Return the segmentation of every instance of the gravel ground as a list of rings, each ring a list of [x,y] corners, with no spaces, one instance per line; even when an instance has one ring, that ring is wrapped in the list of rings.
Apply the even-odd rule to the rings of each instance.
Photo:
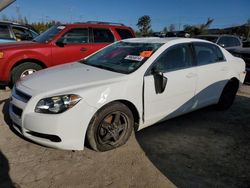
[[[250,187],[250,86],[243,86],[240,91],[232,108],[227,111],[217,111],[210,107],[164,122],[158,125],[147,128],[133,135],[126,145],[115,150],[102,153],[95,152],[87,148],[83,151],[75,151],[77,152],[58,150],[44,147],[33,143],[23,138],[11,130],[9,126],[10,122],[7,115],[8,101],[9,91],[0,91],[0,187],[96,187],[150,187],[154,188],[162,187],[166,188],[171,187],[212,187]]]

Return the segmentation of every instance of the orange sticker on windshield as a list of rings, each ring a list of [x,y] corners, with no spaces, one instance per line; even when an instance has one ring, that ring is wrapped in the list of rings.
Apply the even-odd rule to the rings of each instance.
[[[142,51],[140,54],[141,58],[142,57],[148,58],[152,55],[153,51]]]

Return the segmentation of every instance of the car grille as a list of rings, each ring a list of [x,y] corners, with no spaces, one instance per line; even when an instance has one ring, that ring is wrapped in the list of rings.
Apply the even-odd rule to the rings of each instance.
[[[21,134],[22,131],[21,126],[20,126],[17,124],[13,122],[13,126],[17,129],[18,129],[18,130]]]
[[[22,115],[23,110],[13,105],[12,104],[12,108],[13,114],[14,112],[17,116],[21,117]]]

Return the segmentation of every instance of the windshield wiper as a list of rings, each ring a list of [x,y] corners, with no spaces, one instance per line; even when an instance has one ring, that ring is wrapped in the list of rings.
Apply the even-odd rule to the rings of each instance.
[[[82,59],[78,62],[80,63],[95,67],[102,69],[107,70],[114,72],[122,73],[127,74],[122,71],[120,71],[111,67],[104,66],[100,64],[89,64],[86,59]]]
[[[111,67],[109,67],[101,65],[95,65],[86,63],[86,65],[88,65],[96,67],[102,69],[108,70],[114,72],[119,72],[119,71]]]

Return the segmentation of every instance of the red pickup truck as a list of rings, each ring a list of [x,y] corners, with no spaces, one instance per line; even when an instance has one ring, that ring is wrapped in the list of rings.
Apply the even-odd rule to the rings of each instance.
[[[0,84],[4,85],[8,84],[12,85],[20,78],[39,70],[49,67],[79,60],[89,55],[111,43],[118,40],[135,37],[134,31],[129,27],[125,26],[122,24],[113,24],[106,22],[87,22],[83,23],[60,25],[54,26],[49,29],[37,37],[31,42],[21,42],[0,44]]]

